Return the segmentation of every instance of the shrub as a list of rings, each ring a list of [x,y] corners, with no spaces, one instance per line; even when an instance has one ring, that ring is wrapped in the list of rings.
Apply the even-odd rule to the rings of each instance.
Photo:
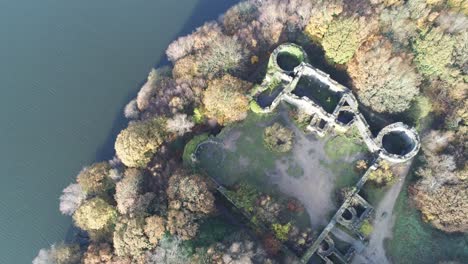
[[[286,241],[288,238],[289,233],[291,228],[291,224],[289,221],[288,223],[283,225],[278,223],[273,224],[272,227],[273,230],[276,238],[281,241]]]
[[[237,187],[235,191],[228,191],[227,193],[228,197],[234,201],[235,205],[249,212],[253,212],[255,204],[259,195],[256,189],[252,186],[246,183],[242,182]]]
[[[250,108],[251,111],[257,114],[262,114],[262,109],[259,105],[255,100],[251,100],[249,104]]]
[[[360,228],[359,227],[359,231],[363,236],[367,237],[371,236],[370,235],[373,231],[373,227],[370,223],[369,220],[365,220],[362,224]]]
[[[264,132],[264,143],[267,149],[273,152],[283,153],[291,150],[292,148],[294,137],[293,131],[283,126],[278,123],[275,123],[271,126],[266,128]]]
[[[208,133],[204,133],[196,136],[193,138],[185,145],[183,155],[183,160],[184,164],[189,165],[193,165],[192,162],[192,154],[194,154],[194,152],[199,144],[209,138],[209,134]]]

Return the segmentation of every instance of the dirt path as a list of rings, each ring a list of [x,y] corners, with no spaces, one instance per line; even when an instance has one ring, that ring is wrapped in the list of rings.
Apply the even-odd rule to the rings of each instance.
[[[324,161],[329,162],[324,151],[324,142],[316,138],[312,134],[307,136],[286,118],[288,127],[294,131],[296,142],[292,151],[292,155],[287,159],[281,159],[276,162],[276,170],[273,172],[267,172],[273,182],[278,185],[281,191],[286,194],[296,198],[302,202],[308,212],[310,219],[312,228],[317,228],[328,223],[328,219],[329,215],[336,207],[332,200],[332,196],[335,185],[335,175],[327,168],[323,164]],[[290,168],[300,168],[301,172],[300,175],[291,176]]]
[[[379,204],[375,211],[376,217],[374,221],[374,231],[371,235],[368,246],[359,254],[355,256],[352,263],[355,264],[390,264],[390,262],[386,256],[384,246],[384,239],[392,237],[392,230],[395,219],[395,217],[392,212],[397,199],[404,184],[404,181],[411,167],[411,162],[407,162],[401,170],[397,181],[390,189]]]

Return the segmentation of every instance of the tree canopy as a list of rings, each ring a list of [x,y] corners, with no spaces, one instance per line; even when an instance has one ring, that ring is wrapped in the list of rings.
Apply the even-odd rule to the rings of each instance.
[[[165,138],[165,120],[160,118],[155,118],[150,120],[137,122],[131,124],[125,129],[121,131],[117,137],[115,145],[116,154],[125,165],[129,167],[142,167],[146,166],[163,142]]]
[[[420,78],[416,71],[408,61],[404,54],[398,55],[392,54],[392,46],[390,42],[382,37],[378,37],[368,42],[361,47],[354,58],[350,63],[348,67],[348,71],[352,77],[355,88],[360,101],[365,105],[377,112],[395,113],[404,111],[410,107],[411,103],[419,93]]]
[[[210,81],[203,97],[203,104],[206,111],[206,115],[210,118],[216,119],[221,124],[225,124],[243,120],[246,116],[249,106],[249,100],[244,94],[252,85],[248,82],[239,79],[230,75],[226,75],[221,78]]]

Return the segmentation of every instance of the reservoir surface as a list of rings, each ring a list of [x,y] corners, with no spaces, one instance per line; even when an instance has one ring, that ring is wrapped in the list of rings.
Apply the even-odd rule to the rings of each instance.
[[[117,134],[127,124],[121,112],[126,103],[135,96],[151,67],[165,64],[165,50],[168,44],[178,36],[187,34],[206,21],[215,19],[238,0],[87,0],[75,1],[53,0],[0,0],[0,221],[0,264],[30,263],[40,249],[64,239],[71,225],[71,218],[60,214],[58,209],[60,192],[71,182],[82,167],[93,162],[110,159],[114,155],[113,143]]]

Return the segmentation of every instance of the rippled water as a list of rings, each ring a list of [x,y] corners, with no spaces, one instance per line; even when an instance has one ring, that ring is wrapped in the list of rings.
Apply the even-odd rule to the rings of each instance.
[[[70,225],[70,218],[61,216],[58,210],[58,198],[63,188],[70,183],[82,166],[96,160],[109,159],[113,154],[112,144],[116,134],[125,124],[121,111],[127,101],[134,96],[152,65],[162,63],[165,48],[177,35],[186,34],[207,20],[215,18],[236,0],[87,0],[75,1],[53,0],[0,0],[0,178],[0,263],[29,263],[40,248],[47,247],[52,243],[63,239]]]

